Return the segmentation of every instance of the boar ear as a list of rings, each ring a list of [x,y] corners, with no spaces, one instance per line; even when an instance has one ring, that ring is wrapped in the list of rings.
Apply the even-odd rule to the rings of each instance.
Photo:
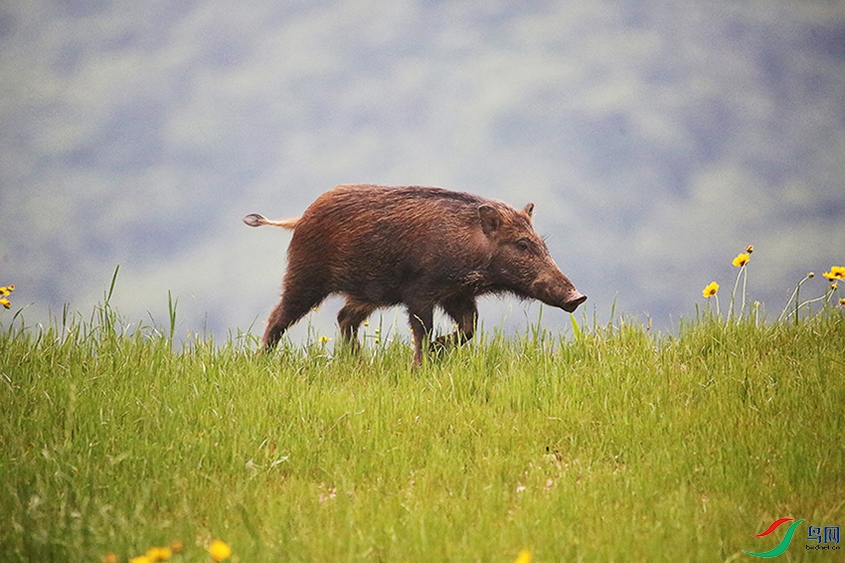
[[[533,203],[529,203],[523,208],[523,213],[527,215],[529,221],[531,220],[533,216],[534,205]]]
[[[481,204],[478,208],[483,232],[488,235],[500,228],[502,224],[502,216],[498,209],[489,204]]]

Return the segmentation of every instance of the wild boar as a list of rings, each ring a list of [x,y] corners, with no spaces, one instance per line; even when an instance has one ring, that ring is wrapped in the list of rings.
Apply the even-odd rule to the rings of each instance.
[[[457,330],[432,342],[436,346],[458,345],[472,338],[477,317],[476,296],[509,293],[524,298],[533,298],[572,313],[586,299],[554,262],[542,238],[532,228],[533,203],[518,210],[505,203],[469,194],[431,187],[392,187],[369,185],[340,185],[317,198],[299,218],[273,222],[256,213],[242,219],[249,226],[271,225],[294,230],[288,251],[288,266],[282,284],[282,300],[270,315],[262,342],[264,350],[273,348],[287,328],[332,294],[343,294],[347,300],[337,316],[342,338],[357,349],[359,325],[376,309],[401,304],[407,308],[414,341],[414,365],[422,364],[424,344],[430,343],[434,307],[439,307],[455,321]]]

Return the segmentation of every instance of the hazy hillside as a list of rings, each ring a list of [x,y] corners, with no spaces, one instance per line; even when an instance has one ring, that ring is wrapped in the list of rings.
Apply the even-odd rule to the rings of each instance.
[[[35,322],[68,301],[84,312],[99,298],[116,264],[122,265],[115,303],[131,318],[166,318],[168,289],[178,298],[185,330],[241,328],[263,321],[276,299],[289,234],[248,230],[239,217],[253,210],[271,216],[296,216],[321,192],[340,182],[441,185],[519,204],[535,201],[537,229],[547,237],[552,254],[605,321],[615,295],[618,311],[651,316],[659,328],[691,312],[703,286],[716,279],[729,291],[735,272],[729,261],[749,243],[757,247],[749,271],[749,294],[779,312],[795,283],[807,272],[845,263],[845,6],[842,2],[622,2],[392,2],[102,2],[5,2],[0,9],[0,283],[16,283],[15,306],[33,303],[26,315]],[[486,325],[523,322],[525,305],[492,301],[483,309]],[[543,316],[549,326],[567,326],[566,315],[553,311]],[[331,331],[332,306],[314,322]],[[807,290],[822,293],[822,278]]]

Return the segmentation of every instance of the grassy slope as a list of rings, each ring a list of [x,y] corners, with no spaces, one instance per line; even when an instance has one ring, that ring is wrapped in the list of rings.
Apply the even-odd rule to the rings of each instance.
[[[217,536],[229,542],[238,561],[512,561],[521,548],[530,547],[535,561],[726,560],[747,550],[768,550],[782,537],[751,538],[780,516],[804,518],[815,525],[845,525],[845,415],[845,321],[839,312],[796,325],[724,327],[704,320],[684,327],[678,337],[654,336],[636,324],[561,341],[541,332],[514,339],[484,337],[417,370],[409,370],[410,348],[399,342],[365,350],[363,357],[328,356],[319,345],[257,358],[242,345],[198,343],[174,355],[165,338],[116,333],[106,310],[103,322],[76,326],[73,336],[61,338],[57,329],[0,334],[0,548],[4,561],[99,561],[110,550],[125,559],[154,545],[182,540],[187,548],[172,561],[208,561],[202,546]],[[796,536],[790,560],[827,560],[824,554],[803,552],[803,539]]]

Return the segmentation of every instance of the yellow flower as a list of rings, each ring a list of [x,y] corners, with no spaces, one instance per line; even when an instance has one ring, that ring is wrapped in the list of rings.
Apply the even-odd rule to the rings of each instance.
[[[750,254],[746,253],[741,253],[732,261],[732,265],[736,267],[743,267],[748,263],[750,258]]]
[[[324,344],[332,340],[332,338],[326,336],[322,336],[317,339],[317,343]]]
[[[845,267],[832,266],[830,272],[824,272],[823,275],[825,278],[833,280],[834,279],[838,279],[840,280],[845,279]]]
[[[531,553],[528,549],[524,549],[520,551],[520,552],[514,563],[530,563],[531,559]]]
[[[14,283],[8,286],[4,286],[0,287],[0,305],[7,309],[11,309],[11,303],[7,298],[15,289]]]
[[[160,561],[165,561],[171,558],[172,553],[171,548],[167,547],[154,547],[149,549],[147,553],[147,557],[153,562]]]
[[[841,304],[844,308],[845,306],[845,298],[840,298],[839,300],[840,306]]]
[[[155,563],[146,555],[141,555],[143,556],[138,556],[130,559],[128,563]]]
[[[702,292],[704,297],[709,299],[711,297],[717,294],[719,288],[719,284],[714,281],[707,285]]]
[[[230,557],[232,553],[231,548],[227,544],[220,540],[214,540],[211,544],[209,551],[213,559],[218,562],[226,559]]]

